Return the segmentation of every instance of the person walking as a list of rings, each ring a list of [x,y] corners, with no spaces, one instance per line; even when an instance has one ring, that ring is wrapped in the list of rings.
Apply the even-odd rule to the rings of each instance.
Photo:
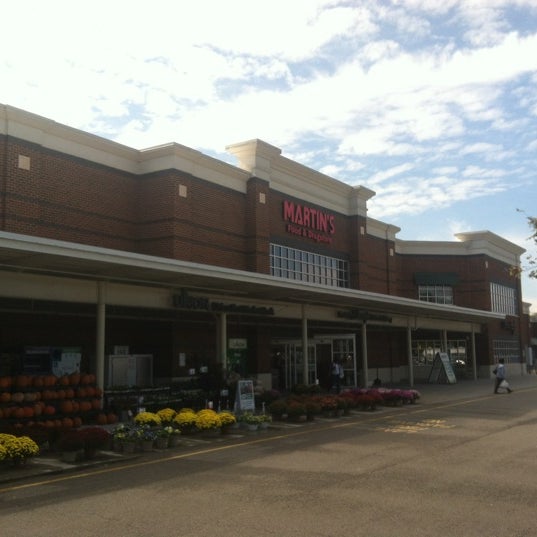
[[[503,358],[500,358],[496,367],[493,371],[496,377],[495,382],[494,393],[496,394],[500,393],[498,391],[502,382],[504,381],[507,383],[506,377],[505,367]],[[506,388],[508,393],[511,393],[512,391],[508,384],[507,384]]]
[[[330,367],[331,371],[330,373],[331,379],[331,384],[330,391],[335,390],[335,394],[339,394],[341,389],[341,377],[342,367],[337,360],[333,360]]]

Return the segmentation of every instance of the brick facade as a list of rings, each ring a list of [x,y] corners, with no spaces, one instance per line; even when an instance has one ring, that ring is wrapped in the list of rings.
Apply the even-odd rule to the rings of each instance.
[[[63,150],[13,135],[0,134],[1,203],[0,231],[189,262],[266,275],[270,274],[269,244],[273,243],[349,261],[349,288],[377,294],[418,300],[417,273],[446,273],[454,276],[453,294],[455,306],[491,312],[490,286],[492,282],[516,289],[520,316],[489,322],[478,337],[482,355],[478,360],[488,364],[494,338],[518,340],[522,349],[527,343],[530,331],[520,327],[524,322],[520,282],[510,274],[508,256],[454,248],[452,244],[433,243],[429,249],[426,243],[405,244],[395,238],[397,228],[367,219],[365,205],[372,192],[347,186],[281,158],[276,149],[257,141],[256,161],[248,171],[244,165],[231,167],[194,154],[192,160],[198,159],[204,165],[175,165],[172,156],[192,157],[184,148],[173,148],[159,160],[126,148],[108,146],[106,141],[91,139],[82,141],[65,139]],[[192,315],[187,326],[176,319],[154,327],[160,342],[144,343],[148,330],[142,331],[137,347],[173,357],[187,344],[192,355],[214,356],[216,346],[214,338],[201,349],[196,349],[211,319]],[[377,367],[401,366],[406,360],[406,332],[373,327],[368,344]],[[247,333],[255,349],[254,370],[270,371],[270,328],[253,320],[240,319],[243,325],[229,323],[229,338]],[[284,209],[286,203],[298,206],[308,214],[322,214],[330,220],[330,229],[319,232],[314,218],[291,228]],[[157,374],[171,377],[179,372],[176,360],[166,365],[159,363]],[[129,324],[110,319],[118,342]],[[248,148],[241,148],[237,153],[248,164]],[[274,321],[275,333],[284,334],[285,330]],[[292,181],[287,178],[296,168],[300,172]],[[311,189],[304,178],[309,173],[311,177]],[[502,240],[500,251],[511,246]],[[439,338],[440,327],[431,337]],[[349,326],[341,326],[338,331],[349,330]],[[319,334],[326,329],[320,322]]]

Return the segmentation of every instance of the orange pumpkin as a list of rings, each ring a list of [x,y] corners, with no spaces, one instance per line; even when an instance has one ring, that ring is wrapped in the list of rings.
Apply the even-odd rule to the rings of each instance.
[[[90,384],[91,382],[91,378],[89,374],[83,374],[81,377],[80,383],[84,385]]]
[[[78,398],[82,398],[86,397],[86,389],[81,387],[79,387],[76,391],[76,395]]]
[[[106,425],[107,423],[107,418],[106,414],[102,413],[99,413],[96,420],[98,425]]]
[[[67,375],[62,375],[58,380],[58,384],[62,386],[68,386],[70,382],[69,376]]]
[[[33,402],[36,400],[36,396],[34,392],[26,392],[24,395],[24,401],[27,402]]]
[[[71,400],[63,400],[60,407],[62,413],[69,414],[71,414],[73,411],[73,404]]]
[[[95,395],[95,388],[91,386],[87,386],[85,389],[86,397],[94,397]]]
[[[70,387],[65,389],[65,397],[68,399],[73,399],[75,396],[75,391],[71,388]]]
[[[78,428],[79,427],[82,425],[82,420],[79,416],[75,416],[73,419],[73,426]]]
[[[33,408],[34,408],[34,416],[40,416],[42,413],[43,408],[42,407],[40,404],[35,404]]]
[[[7,403],[11,401],[12,397],[11,393],[7,392],[3,392],[1,393],[0,394],[0,402],[3,403]]]
[[[67,428],[73,428],[74,424],[73,419],[69,418],[70,417],[66,417],[62,419],[62,427]]]
[[[27,388],[31,383],[31,379],[29,376],[25,375],[18,375],[15,379],[15,383],[16,387],[21,388]]]
[[[107,423],[109,424],[113,424],[117,423],[118,419],[118,417],[116,414],[112,413],[108,413],[107,416]]]
[[[23,407],[18,407],[16,408],[15,408],[11,415],[12,417],[17,419],[21,419],[25,417],[25,413]]]
[[[55,407],[51,405],[47,405],[43,410],[44,414],[49,415],[53,415],[57,412],[56,411]]]
[[[75,386],[79,384],[81,379],[81,374],[77,372],[73,372],[69,377],[69,381],[70,385]]]
[[[92,408],[96,410],[101,408],[101,399],[100,399],[94,398],[96,399],[92,399],[91,404]]]
[[[33,378],[33,383],[32,383],[34,387],[40,388],[44,386],[44,380],[42,376],[37,376]]]
[[[26,418],[30,418],[34,416],[34,411],[33,407],[29,406],[25,406],[24,408],[23,406],[23,417]]]
[[[51,387],[56,385],[57,381],[57,377],[54,375],[47,375],[44,379],[45,386]]]
[[[4,376],[0,377],[0,389],[4,389],[9,388],[12,386],[12,377],[8,376]]]
[[[22,403],[24,400],[24,393],[20,392],[16,392],[12,394],[11,399],[13,402],[18,403]]]

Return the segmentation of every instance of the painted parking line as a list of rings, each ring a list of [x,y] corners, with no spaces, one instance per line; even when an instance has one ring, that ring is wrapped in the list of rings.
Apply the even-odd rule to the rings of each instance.
[[[398,433],[413,434],[434,429],[452,429],[456,426],[448,424],[447,420],[439,419],[427,419],[416,422],[400,420],[395,420],[384,426],[378,426],[374,430],[390,433]]]

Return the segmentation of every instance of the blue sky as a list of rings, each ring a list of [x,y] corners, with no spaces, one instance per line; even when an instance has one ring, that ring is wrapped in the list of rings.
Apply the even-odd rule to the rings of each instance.
[[[454,240],[457,232],[490,230],[536,254],[524,213],[537,217],[537,0],[403,0],[399,1],[325,0],[182,0],[65,2],[20,0],[3,5],[3,23],[0,35],[0,101],[136,148],[145,148],[173,141],[235,164],[225,146],[257,137],[282,149],[283,155],[350,184],[367,186],[377,193],[369,205],[369,216],[400,227],[400,240]],[[524,298],[537,314],[537,281],[522,277]]]

